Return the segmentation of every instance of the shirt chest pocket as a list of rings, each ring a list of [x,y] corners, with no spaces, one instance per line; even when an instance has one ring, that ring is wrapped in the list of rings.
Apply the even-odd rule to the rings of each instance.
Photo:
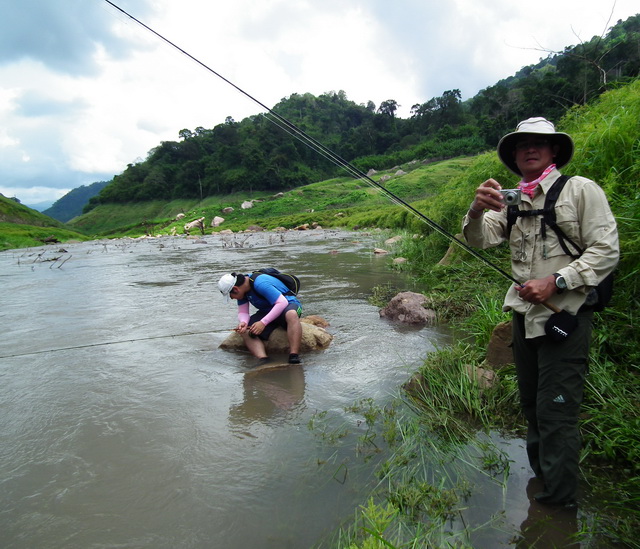
[[[513,225],[509,241],[509,245],[511,254],[511,260],[515,263],[522,262],[526,262],[531,255],[532,251],[528,242],[528,235],[531,229],[527,227],[523,227],[521,221],[519,220]]]

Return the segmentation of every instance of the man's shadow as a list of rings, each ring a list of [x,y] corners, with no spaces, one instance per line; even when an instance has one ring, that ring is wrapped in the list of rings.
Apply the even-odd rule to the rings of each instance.
[[[232,405],[229,412],[229,420],[232,426],[239,427],[246,427],[255,422],[259,422],[267,424],[277,424],[296,416],[304,409],[305,384],[304,369],[298,365],[282,369],[267,370],[259,372],[248,372],[243,378],[243,398],[242,402]]]

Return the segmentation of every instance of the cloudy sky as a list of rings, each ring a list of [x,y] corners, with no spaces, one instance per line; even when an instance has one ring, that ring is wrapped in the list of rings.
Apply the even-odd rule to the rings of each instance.
[[[357,104],[395,99],[400,105],[399,116],[408,117],[411,106],[455,88],[461,89],[463,100],[547,55],[541,50],[559,50],[601,34],[610,26],[639,12],[637,0],[538,0],[532,3],[507,0],[202,0],[112,0],[119,6],[269,107],[293,93],[320,93],[342,90]],[[102,0],[0,0],[0,193],[28,204],[54,201],[73,188],[114,177],[131,163],[144,159],[150,149],[167,140],[177,140],[180,129],[212,128],[230,116],[237,121],[262,111],[261,107]]]

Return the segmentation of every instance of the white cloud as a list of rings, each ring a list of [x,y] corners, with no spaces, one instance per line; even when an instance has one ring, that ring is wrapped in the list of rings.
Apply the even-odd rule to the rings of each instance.
[[[19,144],[19,140],[8,135],[5,129],[0,129],[0,148],[4,148],[13,147],[17,146]]]
[[[6,197],[10,198],[14,197],[18,197],[21,203],[30,204],[35,204],[57,200],[73,189],[60,189],[48,187],[32,186],[27,188],[19,187],[6,187],[0,186],[0,193]]]

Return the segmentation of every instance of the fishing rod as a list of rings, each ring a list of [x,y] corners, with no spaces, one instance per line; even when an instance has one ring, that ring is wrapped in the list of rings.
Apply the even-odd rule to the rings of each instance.
[[[104,342],[66,347],[12,354],[0,356],[0,359],[17,358],[42,354],[65,351],[76,350],[97,347],[152,340],[199,335],[224,332],[227,331],[217,331],[207,330],[205,331],[186,332],[175,334],[171,334],[128,339],[115,341]]]
[[[460,246],[472,255],[485,263],[511,282],[520,285],[519,281],[514,278],[498,265],[458,238],[436,222],[412,206],[333,151],[282,116],[215,70],[210,67],[120,7],[110,0],[104,0],[111,6],[150,32],[154,35],[216,76],[267,111],[272,118],[265,117],[270,121],[301,142],[337,166],[342,168],[355,178],[365,182],[383,193],[395,203],[403,207],[439,233]]]

